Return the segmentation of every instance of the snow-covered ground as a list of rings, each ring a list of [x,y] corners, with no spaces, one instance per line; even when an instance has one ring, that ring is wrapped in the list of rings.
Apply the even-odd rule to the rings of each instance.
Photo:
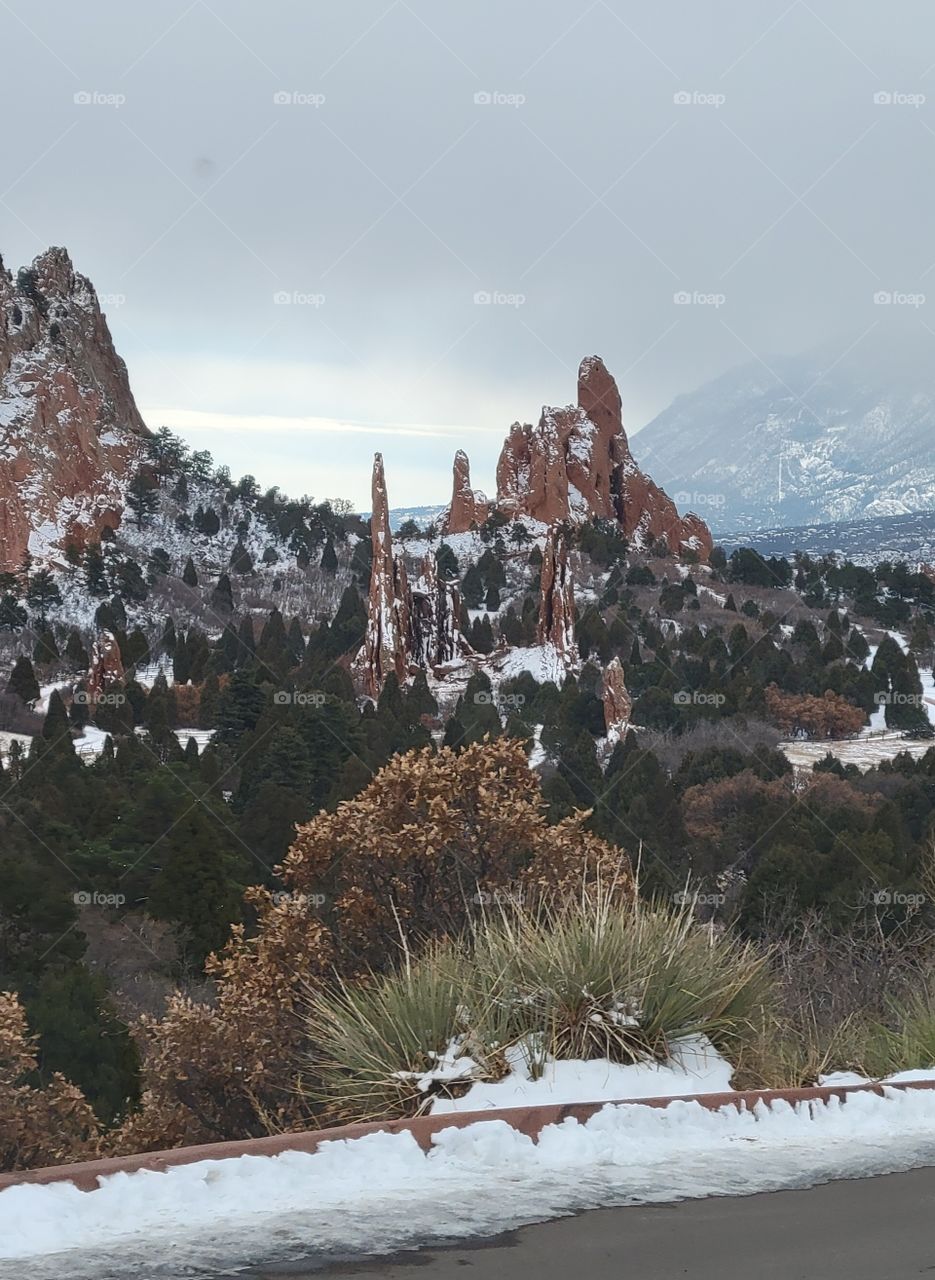
[[[854,764],[864,772],[904,752],[917,759],[935,745],[932,741],[907,739],[900,731],[886,731],[886,705],[879,705],[872,713],[869,720],[856,739],[811,741],[801,740],[781,742],[778,746],[795,768],[810,770],[814,764],[825,758],[829,752],[844,764]],[[924,705],[931,723],[935,727],[935,671],[920,668],[919,674],[923,688]],[[907,640],[900,633],[890,630],[885,633],[898,643],[904,652],[908,652]],[[871,670],[879,645],[871,644],[864,665],[867,670]]]
[[[730,1091],[734,1068],[713,1047],[705,1037],[691,1037],[672,1045],[670,1062],[622,1065],[603,1060],[548,1060],[539,1079],[532,1080],[526,1057],[522,1052],[508,1051],[507,1056],[511,1069],[508,1076],[497,1082],[475,1082],[461,1098],[436,1098],[432,1106],[432,1114],[570,1103],[584,1100],[593,1101],[662,1097]]]
[[[75,749],[79,757],[86,763],[97,759],[102,752],[107,734],[95,725],[86,725],[80,737],[75,739]],[[198,729],[176,729],[175,734],[183,749],[191,738],[195,739],[200,754],[213,736],[214,730]],[[8,757],[11,744],[14,740],[20,743],[24,754],[28,754],[32,739],[29,735],[5,732],[0,732],[0,760]],[[144,730],[138,728],[137,733],[143,734]]]
[[[829,752],[844,764],[854,764],[864,772],[905,752],[918,759],[935,745],[931,740],[910,740],[898,733],[889,733],[884,737],[861,737],[856,739],[811,741],[801,740],[780,742],[779,747],[795,768],[810,770],[814,764],[825,758]]]
[[[633,1104],[605,1107],[584,1125],[571,1120],[544,1129],[537,1144],[497,1119],[440,1131],[427,1155],[409,1134],[373,1134],[358,1140],[326,1143],[316,1152],[198,1162],[162,1173],[117,1174],[88,1194],[68,1184],[12,1187],[0,1197],[0,1278],[40,1280],[106,1280],[230,1274],[246,1266],[293,1261],[310,1269],[349,1252],[387,1253],[453,1238],[479,1237],[598,1206],[656,1203],[714,1195],[743,1195],[907,1169],[935,1162],[935,1091],[890,1091],[885,1098],[855,1094],[845,1103],[783,1105],[741,1113],[731,1107],[711,1112],[694,1102],[675,1102],[660,1110]]]

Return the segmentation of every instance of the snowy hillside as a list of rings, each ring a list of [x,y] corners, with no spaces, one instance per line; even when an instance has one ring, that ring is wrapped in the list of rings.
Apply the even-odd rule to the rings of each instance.
[[[858,518],[898,516],[935,507],[935,381],[929,352],[912,344],[879,343],[871,336],[841,358],[843,343],[799,356],[752,362],[680,397],[639,434],[634,448],[677,501],[700,511],[717,534]]]

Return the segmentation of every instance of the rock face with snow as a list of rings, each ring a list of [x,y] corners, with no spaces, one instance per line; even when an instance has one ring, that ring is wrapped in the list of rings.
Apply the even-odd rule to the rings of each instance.
[[[632,699],[626,686],[624,669],[619,657],[614,657],[604,670],[602,686],[602,699],[607,739],[611,742],[616,742],[625,736],[632,714]]]
[[[362,675],[366,692],[373,697],[378,696],[387,675],[394,670],[401,683],[408,673],[408,656],[407,649],[410,627],[408,583],[404,564],[393,553],[388,504],[382,454],[375,453],[372,476],[371,537],[373,555],[368,606],[368,620],[364,643],[354,663]]]
[[[461,599],[457,584],[439,580],[434,554],[428,553],[423,560],[419,577],[412,584],[410,595],[410,632],[407,655],[414,666],[436,671],[453,661],[469,649],[460,632],[459,616],[461,609]]]
[[[483,492],[471,488],[470,475],[470,464],[467,454],[462,450],[458,450],[455,455],[453,466],[453,486],[451,503],[443,519],[442,528],[444,533],[449,534],[462,533],[482,524],[490,512],[491,504]]]
[[[578,655],[574,632],[574,601],[573,580],[568,561],[568,551],[566,541],[557,530],[552,529],[544,547],[541,572],[539,613],[537,639],[540,645],[549,645],[555,650],[566,667],[575,665]]]
[[[147,430],[134,402],[123,361],[118,357],[92,284],[75,271],[66,250],[54,247],[36,258],[31,268],[20,271],[15,279],[0,261],[0,567],[11,570],[20,564],[26,551],[60,553],[69,542],[81,547],[99,535],[104,525],[117,526],[123,511],[126,482]]]
[[[87,681],[87,694],[92,705],[96,705],[104,694],[117,685],[122,685],[125,673],[117,639],[111,631],[105,629],[94,642]]]
[[[390,671],[394,672],[401,683],[418,668],[437,670],[470,650],[460,633],[459,620],[461,601],[457,584],[439,580],[434,554],[427,553],[411,585],[404,562],[393,550],[382,455],[377,452],[373,461],[371,533],[373,556],[365,640],[352,665],[365,694],[377,698]]]
[[[674,502],[639,467],[631,453],[622,420],[622,407],[618,387],[599,356],[584,359],[578,371],[578,405],[544,409],[537,427],[514,423],[504,444],[497,466],[497,505],[507,516],[525,516],[550,525],[564,521],[581,522],[596,516],[617,523],[628,538],[644,546],[664,537],[674,553],[689,551],[706,560],[713,544],[707,526],[697,515],[680,516]]]

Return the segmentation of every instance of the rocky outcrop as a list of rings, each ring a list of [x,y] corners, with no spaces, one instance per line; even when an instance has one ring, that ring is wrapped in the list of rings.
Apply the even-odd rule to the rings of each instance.
[[[117,639],[111,631],[103,630],[92,646],[90,666],[86,683],[88,700],[92,706],[96,706],[103,696],[115,686],[124,684],[125,672]]]
[[[608,742],[615,742],[622,739],[626,734],[632,714],[632,699],[626,686],[624,669],[619,657],[615,656],[603,671],[602,696],[606,734]]]
[[[394,553],[389,523],[389,510],[382,455],[377,452],[373,460],[371,534],[373,556],[365,640],[352,665],[364,693],[373,698],[378,697],[388,674],[393,671],[401,683],[418,668],[437,671],[470,650],[459,630],[461,603],[457,584],[439,580],[434,554],[426,555],[411,586],[403,559]]]
[[[705,522],[695,515],[680,516],[674,502],[640,469],[632,455],[622,421],[622,405],[617,385],[600,358],[594,355],[581,362],[578,379],[578,404],[561,408],[544,408],[537,427],[514,423],[505,442],[497,466],[497,504],[507,516],[525,516],[549,525],[565,521],[579,522],[596,517],[616,522],[627,538],[645,547],[663,537],[675,553],[691,552],[706,560],[713,544]]]
[[[572,574],[569,567],[567,543],[558,531],[553,529],[548,536],[543,553],[540,584],[540,598],[537,637],[539,644],[552,647],[567,668],[577,663],[578,654],[574,632],[575,609]]]
[[[393,555],[388,503],[382,454],[376,452],[373,465],[371,521],[372,565],[365,639],[354,664],[361,676],[365,692],[372,697],[378,696],[387,675],[393,670],[401,683],[408,673],[408,641],[410,628],[409,591],[404,564]]]
[[[484,493],[471,487],[469,458],[463,450],[458,450],[455,455],[453,465],[453,485],[451,502],[442,524],[442,529],[445,534],[465,533],[473,527],[479,527],[488,516],[491,504]]]
[[[105,525],[119,525],[129,473],[147,432],[131,393],[125,365],[116,353],[107,324],[90,281],[75,271],[66,250],[53,247],[15,277],[0,264],[0,569],[14,569],[28,550],[39,556],[60,554],[70,542],[80,547],[98,536]]]
[[[428,553],[423,561],[420,574],[411,587],[409,655],[411,664],[440,673],[441,668],[456,660],[468,649],[460,631],[459,619],[461,608],[460,593],[457,584],[439,580],[434,554]]]

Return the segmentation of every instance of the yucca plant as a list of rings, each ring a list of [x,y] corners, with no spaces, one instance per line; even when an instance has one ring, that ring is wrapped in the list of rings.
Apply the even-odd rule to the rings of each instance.
[[[508,1040],[540,1043],[546,1053],[558,1058],[605,1058],[622,1063],[668,1056],[672,1040],[703,1033],[718,1047],[729,1051],[755,1034],[773,1000],[773,983],[766,956],[748,945],[693,921],[689,904],[679,909],[639,904],[623,905],[598,889],[585,891],[574,904],[543,904],[532,910],[521,908],[483,919],[475,928],[470,982],[484,993],[480,1004],[489,1009],[504,1006]]]
[[[329,1120],[372,1120],[417,1115],[429,1109],[437,1094],[458,1095],[474,1080],[491,1078],[506,1069],[495,1051],[490,1051],[475,1030],[470,1010],[465,1005],[466,957],[455,948],[437,946],[399,972],[350,983],[339,980],[334,988],[309,993],[306,1020],[310,1046],[306,1059],[306,1098],[321,1108]],[[487,1035],[494,1022],[490,1017],[483,1019]]]

